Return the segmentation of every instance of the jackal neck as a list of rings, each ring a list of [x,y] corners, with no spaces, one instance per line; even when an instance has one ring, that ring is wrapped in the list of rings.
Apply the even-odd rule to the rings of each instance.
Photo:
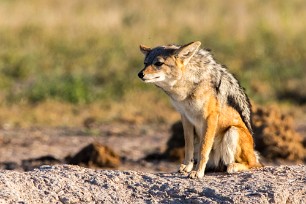
[[[176,81],[178,82],[174,85],[170,87],[164,87],[163,89],[173,100],[178,101],[182,101],[189,97],[191,94],[192,96],[193,89],[196,87],[190,82],[184,81],[184,82],[180,80],[181,81]]]
[[[195,91],[201,86],[204,91],[205,89],[205,83],[209,83],[208,76],[204,74],[202,69],[202,73],[200,73],[194,69],[190,69],[190,67],[185,67],[186,70],[182,77],[170,86],[167,86],[161,87],[173,100],[178,101],[182,101],[188,98],[191,98],[192,95],[194,95]]]

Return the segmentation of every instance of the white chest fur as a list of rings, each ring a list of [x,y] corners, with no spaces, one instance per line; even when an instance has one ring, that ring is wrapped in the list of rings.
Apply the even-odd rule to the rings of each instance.
[[[204,101],[194,100],[190,99],[186,99],[182,101],[171,100],[172,103],[175,108],[179,113],[183,115],[187,118],[189,122],[193,124],[193,126],[198,127],[203,127],[204,123],[204,111],[203,109],[204,105]]]

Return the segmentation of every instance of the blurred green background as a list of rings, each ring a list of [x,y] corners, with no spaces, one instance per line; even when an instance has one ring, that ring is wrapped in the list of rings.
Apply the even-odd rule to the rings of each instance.
[[[164,94],[153,86],[142,83],[136,75],[143,66],[143,57],[139,50],[139,44],[154,46],[173,43],[182,44],[197,40],[201,41],[203,47],[211,48],[217,61],[226,65],[239,79],[252,100],[258,103],[279,103],[294,107],[306,104],[306,0],[281,1],[229,0],[206,1],[200,0],[189,1],[177,0],[162,1],[102,0],[48,0],[30,0],[26,1],[10,0],[0,0],[0,125],[5,126],[54,125],[70,126],[79,125],[89,116],[101,121],[160,122],[172,122],[178,118]]]

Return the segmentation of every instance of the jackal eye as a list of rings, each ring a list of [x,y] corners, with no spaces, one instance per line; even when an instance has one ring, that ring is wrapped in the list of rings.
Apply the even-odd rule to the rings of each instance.
[[[158,67],[163,65],[165,63],[158,61],[153,64]]]

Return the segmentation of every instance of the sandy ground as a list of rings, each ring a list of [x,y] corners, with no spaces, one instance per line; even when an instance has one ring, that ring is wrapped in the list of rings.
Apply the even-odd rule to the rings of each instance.
[[[229,175],[225,173],[207,173],[203,179],[192,180],[178,173],[148,173],[132,171],[94,170],[75,166],[63,165],[57,166],[43,166],[33,171],[20,173],[15,171],[0,171],[0,202],[5,203],[120,203],[217,203],[244,203],[252,204],[265,203],[275,203],[279,204],[283,203],[300,204],[305,203],[306,197],[306,189],[305,185],[306,181],[306,165],[294,166],[266,167],[256,170]]]

